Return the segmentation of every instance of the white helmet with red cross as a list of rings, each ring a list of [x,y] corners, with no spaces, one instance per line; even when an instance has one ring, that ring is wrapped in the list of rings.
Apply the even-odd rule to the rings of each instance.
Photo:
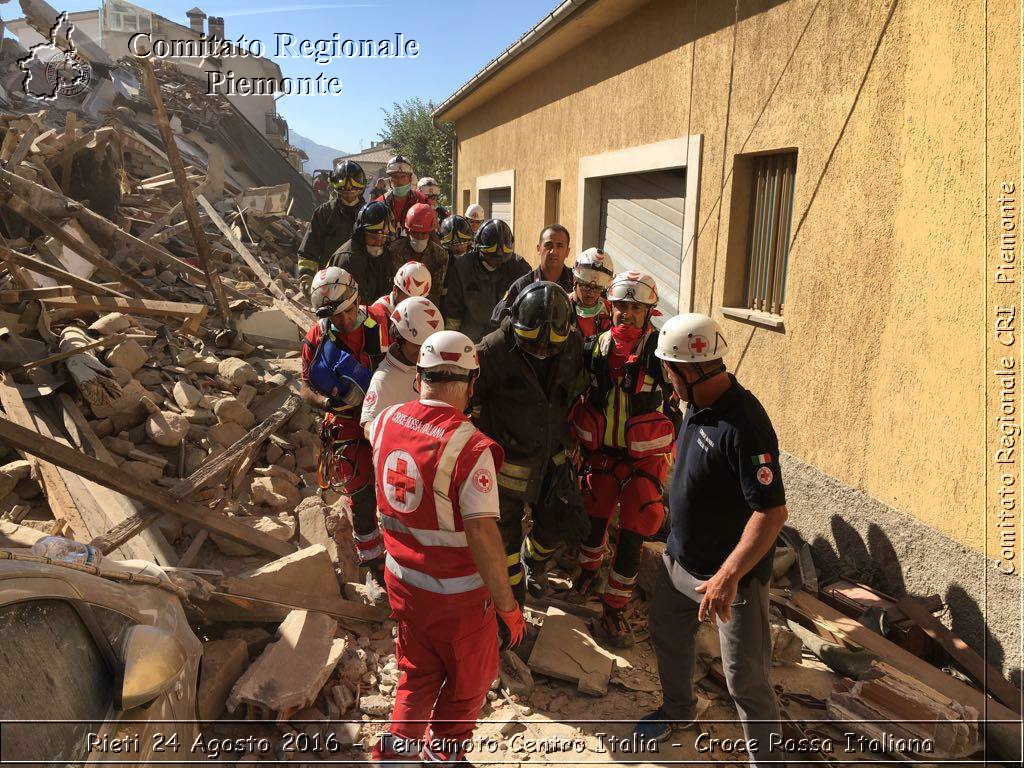
[[[657,286],[652,276],[633,270],[620,273],[613,278],[607,290],[607,297],[610,302],[623,301],[632,301],[652,307],[658,303],[658,295]]]
[[[340,267],[332,266],[318,271],[311,282],[310,293],[311,306],[316,315],[322,318],[329,317],[340,311],[350,308],[358,299],[358,285],[350,273]]]
[[[593,247],[584,251],[576,258],[573,268],[573,276],[576,281],[586,284],[595,285],[603,289],[608,287],[614,276],[614,269],[611,256],[601,248]]]
[[[709,316],[698,313],[683,313],[675,316],[666,321],[660,332],[656,352],[657,357],[668,362],[685,363],[700,363],[713,360],[721,359],[725,353],[727,346],[725,339],[717,322]]]
[[[420,345],[430,336],[443,327],[443,319],[441,313],[431,301],[421,296],[412,296],[400,302],[390,316],[398,334],[405,340],[413,344]]]
[[[479,361],[475,345],[469,337],[459,332],[450,330],[442,330],[431,335],[422,343],[418,357],[417,367],[422,371],[441,366],[455,366],[467,371],[477,371],[479,367]]]
[[[430,271],[422,262],[411,261],[402,265],[398,270],[394,279],[394,286],[408,296],[425,296],[429,294],[432,285]]]

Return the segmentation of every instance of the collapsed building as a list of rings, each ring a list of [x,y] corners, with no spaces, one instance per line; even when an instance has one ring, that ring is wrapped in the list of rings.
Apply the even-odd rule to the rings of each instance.
[[[233,718],[250,718],[268,730],[332,735],[303,758],[363,759],[390,709],[398,677],[390,615],[360,578],[345,495],[318,485],[317,415],[297,397],[300,335],[315,321],[294,279],[295,252],[313,205],[311,188],[288,160],[224,96],[210,95],[175,63],[112,59],[84,38],[76,46],[93,70],[88,90],[43,101],[24,95],[19,61],[29,54],[6,38],[0,52],[0,263],[0,557],[33,563],[29,548],[47,534],[89,543],[105,555],[93,575],[143,583],[147,572],[118,570],[139,562],[158,565],[164,587],[178,596],[203,647],[204,679],[198,683],[198,712],[207,733],[241,733]],[[820,580],[808,545],[791,536],[776,554],[773,588],[773,671],[785,712],[787,738],[856,736],[857,753],[958,761],[981,753],[1012,756],[1019,741],[1020,693],[938,621],[942,600],[888,595],[850,575]],[[516,653],[505,653],[479,731],[480,744],[508,762],[563,762],[583,753],[616,759],[629,753],[630,718],[661,703],[653,652],[645,644],[614,654],[594,643],[587,624],[600,609],[554,597],[530,600],[530,637]],[[716,633],[709,625],[700,631],[698,689],[701,736],[735,739],[740,732],[724,681]],[[641,638],[663,543],[647,543],[631,614]],[[57,14],[40,2],[26,0],[26,15],[47,36]],[[659,758],[697,759],[698,739],[683,747],[666,746]],[[834,755],[820,749],[803,757],[827,763]]]

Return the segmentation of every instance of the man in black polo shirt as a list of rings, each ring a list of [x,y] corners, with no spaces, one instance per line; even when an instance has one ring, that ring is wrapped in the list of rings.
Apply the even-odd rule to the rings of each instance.
[[[546,226],[541,232],[536,248],[539,262],[537,268],[514,281],[494,308],[491,319],[492,327],[499,326],[504,317],[509,315],[517,297],[527,286],[540,281],[546,281],[558,284],[569,294],[573,292],[574,284],[572,269],[564,265],[569,253],[570,236],[568,230],[562,225],[557,223]]]
[[[666,739],[675,727],[691,724],[696,714],[692,680],[695,636],[700,620],[717,621],[725,675],[742,723],[753,764],[784,759],[777,747],[780,731],[778,704],[769,677],[771,646],[768,616],[769,585],[775,540],[787,516],[776,434],[759,400],[727,372],[722,359],[727,345],[716,321],[702,314],[682,314],[667,320],[660,333],[656,354],[677,394],[688,404],[676,446],[676,459],[669,495],[671,534],[648,616],[663,689],[663,705],[637,723],[637,733],[644,738]]]

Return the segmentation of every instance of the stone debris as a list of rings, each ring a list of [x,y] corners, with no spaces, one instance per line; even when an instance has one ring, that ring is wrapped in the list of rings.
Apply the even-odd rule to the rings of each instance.
[[[335,637],[338,628],[336,622],[324,614],[301,611],[291,611],[278,628],[275,642],[271,643],[235,684],[227,701],[228,710],[235,711],[244,704],[280,721],[288,720],[298,711],[312,704],[342,656],[347,644],[344,639]]]
[[[249,663],[249,653],[247,643],[241,639],[222,639],[203,643],[203,655],[200,682],[197,694],[199,717],[204,720],[215,720],[223,711],[230,691]]]

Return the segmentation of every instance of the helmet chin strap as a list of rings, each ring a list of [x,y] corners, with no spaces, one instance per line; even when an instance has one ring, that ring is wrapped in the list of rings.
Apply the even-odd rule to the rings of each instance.
[[[676,367],[679,363],[672,363],[674,369],[683,380],[687,395],[687,401],[697,407],[694,392],[694,387],[727,370],[723,362],[711,370],[705,370],[703,364],[699,363],[687,364],[693,366],[700,374],[696,381],[690,382],[680,369]]]

